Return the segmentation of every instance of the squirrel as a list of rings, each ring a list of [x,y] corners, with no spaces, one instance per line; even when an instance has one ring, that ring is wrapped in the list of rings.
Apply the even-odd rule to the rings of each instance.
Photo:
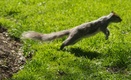
[[[64,41],[60,47],[60,50],[62,50],[65,46],[72,45],[79,41],[81,39],[85,37],[87,37],[97,34],[97,33],[102,32],[105,34],[105,38],[107,41],[109,34],[110,36],[110,33],[107,27],[110,23],[117,23],[122,21],[122,20],[116,13],[112,11],[112,12],[105,16],[103,16],[99,18],[96,20],[90,22],[84,23],[73,28],[66,30],[64,30],[60,31],[47,34],[44,34],[32,31],[23,32],[22,34],[22,38],[27,39],[34,39],[44,41],[49,41],[53,40],[57,38],[64,37],[62,36],[68,35],[68,38]]]

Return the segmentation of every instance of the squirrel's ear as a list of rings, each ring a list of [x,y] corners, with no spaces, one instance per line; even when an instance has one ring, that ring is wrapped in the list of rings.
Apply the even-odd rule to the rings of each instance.
[[[111,13],[115,14],[114,10],[113,12],[112,10]]]

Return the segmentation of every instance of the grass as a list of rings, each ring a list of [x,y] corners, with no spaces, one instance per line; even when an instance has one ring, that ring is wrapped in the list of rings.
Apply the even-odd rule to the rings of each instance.
[[[29,40],[23,40],[24,55],[28,55],[27,52],[33,51],[34,53],[32,59],[27,61],[27,62],[23,69],[18,72],[19,73],[14,74],[11,80],[90,80],[131,80],[131,41],[130,43],[131,37],[131,17],[130,0],[93,0],[95,1],[89,0],[0,0],[0,25],[1,25],[9,29],[8,31],[11,36],[15,36],[20,38],[23,32],[31,30],[43,33],[47,33],[59,31],[64,29],[68,29],[81,24],[82,23],[94,20],[104,15],[106,15],[113,11],[120,15],[123,20],[121,23],[108,25],[111,33],[109,40],[105,41],[105,36],[101,33],[100,33],[93,37],[84,39],[72,46],[67,46],[65,51],[60,51],[59,48],[62,42],[66,37],[59,39],[49,43],[45,43],[37,41]]]

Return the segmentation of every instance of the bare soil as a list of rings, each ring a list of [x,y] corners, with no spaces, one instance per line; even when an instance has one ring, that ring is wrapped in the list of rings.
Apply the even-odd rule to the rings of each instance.
[[[22,43],[21,43],[19,38],[11,37],[8,35],[7,30],[8,29],[6,29],[1,26],[0,27],[0,80],[11,78],[13,74],[19,71],[23,66],[23,63],[24,65],[26,60],[25,57],[23,55],[22,47]]]

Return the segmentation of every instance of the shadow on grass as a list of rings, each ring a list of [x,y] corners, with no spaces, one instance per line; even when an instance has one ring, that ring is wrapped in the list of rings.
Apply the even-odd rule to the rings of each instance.
[[[86,51],[79,48],[71,48],[70,52],[76,56],[79,57],[88,57],[90,59],[99,58],[97,57],[101,56],[101,54],[95,51]]]

